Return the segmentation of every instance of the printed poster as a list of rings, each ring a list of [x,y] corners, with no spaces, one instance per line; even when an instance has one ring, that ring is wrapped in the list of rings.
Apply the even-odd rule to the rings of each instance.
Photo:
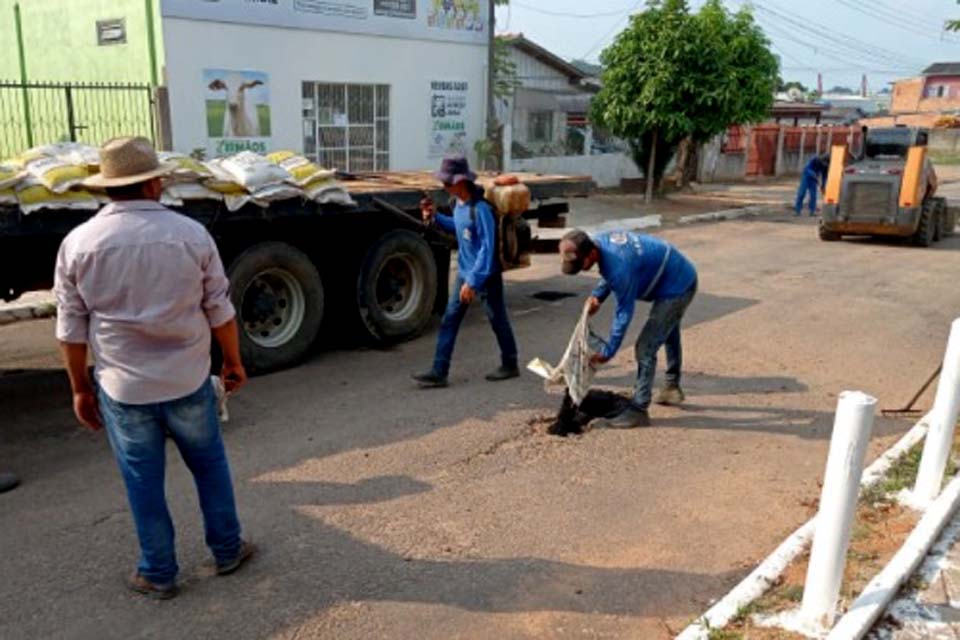
[[[450,155],[468,155],[467,134],[468,98],[468,81],[432,81],[430,93],[430,132],[429,157],[442,157]]]
[[[205,96],[208,144],[208,152],[214,156],[228,155],[247,150],[265,154],[270,146],[271,128],[271,112],[269,78],[268,74],[256,71],[243,71],[219,69],[207,69],[202,72],[203,91]]]
[[[352,33],[487,45],[489,36],[488,27],[490,0],[160,0],[163,17],[188,19],[312,30]]]
[[[474,33],[483,33],[488,19],[488,4],[479,0],[431,0],[431,6],[427,18],[428,28],[445,30],[453,32]]]

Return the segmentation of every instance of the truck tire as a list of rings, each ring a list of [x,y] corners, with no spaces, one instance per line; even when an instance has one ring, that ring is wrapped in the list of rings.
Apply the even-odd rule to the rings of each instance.
[[[228,273],[231,284],[231,298],[238,314],[240,346],[244,365],[252,373],[263,373],[292,366],[304,358],[317,338],[324,315],[324,291],[320,275],[310,258],[297,248],[283,242],[264,242],[251,247],[238,256],[231,264]]]
[[[917,230],[911,239],[913,245],[919,247],[928,247],[933,243],[936,233],[937,222],[932,199],[926,198],[923,203]]]
[[[396,230],[385,234],[375,242],[366,255],[358,277],[357,299],[362,321],[372,337],[381,342],[398,342],[414,337],[423,331],[431,319],[437,294],[437,267],[430,246],[420,235],[407,230]]]
[[[837,233],[837,232],[826,229],[822,221],[821,221],[818,227],[818,233],[820,240],[827,242],[832,242],[841,240],[842,238],[841,234]]]

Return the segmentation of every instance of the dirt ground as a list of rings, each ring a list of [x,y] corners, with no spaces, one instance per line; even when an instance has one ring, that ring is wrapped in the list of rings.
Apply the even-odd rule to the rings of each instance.
[[[247,569],[226,579],[209,576],[194,492],[188,475],[172,451],[167,490],[177,528],[183,593],[170,603],[147,602],[127,594],[121,582],[134,565],[136,544],[121,483],[105,439],[76,429],[47,320],[0,328],[0,462],[23,476],[24,486],[0,498],[0,638],[577,638],[668,638],[722,595],[808,516],[808,504],[818,496],[837,393],[859,388],[879,397],[881,406],[901,405],[936,366],[960,302],[956,281],[960,237],[926,250],[877,241],[818,242],[813,221],[782,216],[666,230],[661,232],[695,260],[702,279],[684,331],[686,408],[653,410],[654,427],[630,432],[593,432],[559,439],[542,432],[561,402],[532,375],[493,386],[482,375],[496,364],[494,341],[482,312],[471,312],[460,337],[449,389],[429,392],[414,390],[407,375],[428,365],[436,332],[389,350],[326,351],[296,369],[255,379],[233,402],[225,430],[242,522],[264,551]],[[560,277],[554,256],[539,256],[533,268],[509,274],[507,296],[523,357],[559,358],[594,276]],[[599,376],[602,386],[628,393],[636,367],[627,347]],[[908,422],[878,418],[871,458],[908,428]],[[551,304],[532,297],[543,290],[578,294]],[[608,303],[596,325],[606,332],[612,305]],[[641,305],[628,340],[636,336],[645,310]]]

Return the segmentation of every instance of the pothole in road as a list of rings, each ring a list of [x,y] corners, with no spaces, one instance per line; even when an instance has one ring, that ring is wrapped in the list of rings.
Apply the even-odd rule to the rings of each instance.
[[[538,300],[549,302],[553,302],[572,297],[577,297],[576,293],[551,290],[546,290],[542,291],[538,291],[530,296]]]
[[[575,405],[569,393],[565,393],[561,406],[554,420],[547,428],[546,432],[551,435],[566,437],[572,435],[582,434],[586,426],[593,420],[597,418],[610,418],[622,412],[629,404],[629,400],[621,395],[606,390],[591,390],[579,406]]]

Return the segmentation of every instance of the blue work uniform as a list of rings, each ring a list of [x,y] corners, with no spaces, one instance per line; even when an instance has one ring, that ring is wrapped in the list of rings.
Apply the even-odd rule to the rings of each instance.
[[[819,156],[814,156],[806,165],[803,172],[797,194],[795,204],[795,214],[800,216],[805,198],[809,195],[809,209],[810,215],[814,215],[817,207],[817,190],[825,188],[829,165],[821,160]]]
[[[465,283],[475,290],[483,303],[500,348],[502,365],[508,368],[517,368],[518,352],[506,308],[503,282],[496,241],[496,217],[489,203],[478,198],[471,203],[457,201],[452,216],[437,214],[435,218],[437,223],[443,230],[455,235],[458,241],[458,274],[441,325],[434,362],[434,372],[444,377],[448,375],[453,352],[459,328],[469,306],[462,303],[459,298],[460,290]]]
[[[640,333],[635,347],[638,373],[633,402],[636,408],[644,410],[649,406],[659,347],[665,346],[667,354],[667,383],[679,386],[681,374],[682,356],[680,325],[683,315],[696,293],[698,276],[694,264],[674,246],[659,238],[634,232],[615,231],[596,235],[593,240],[600,252],[599,269],[603,279],[591,294],[603,302],[612,292],[616,298],[616,308],[609,339],[601,354],[607,359],[612,358],[619,349],[633,316],[637,300],[653,302],[649,317]]]

